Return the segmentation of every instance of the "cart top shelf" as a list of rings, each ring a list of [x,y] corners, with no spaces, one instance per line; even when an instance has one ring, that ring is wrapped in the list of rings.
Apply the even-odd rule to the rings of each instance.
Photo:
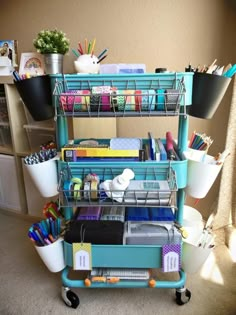
[[[58,93],[58,91],[63,92],[69,90],[73,90],[80,89],[78,90],[90,89],[97,86],[107,86],[105,85],[116,87],[119,89],[124,89],[145,90],[152,89],[156,90],[163,89],[175,89],[179,90],[185,94],[185,105],[191,105],[192,101],[192,93],[193,73],[187,72],[173,72],[169,73],[163,73],[129,74],[69,74],[62,74],[50,75],[52,82],[53,89],[57,83],[60,85],[60,89],[57,88],[55,92],[54,90],[54,95]]]

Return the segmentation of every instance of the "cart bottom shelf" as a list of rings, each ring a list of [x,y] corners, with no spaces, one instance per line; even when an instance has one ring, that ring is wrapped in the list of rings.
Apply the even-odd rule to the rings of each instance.
[[[64,287],[83,288],[170,288],[174,288],[176,289],[185,287],[186,277],[186,273],[181,270],[179,273],[179,280],[162,280],[154,279],[150,278],[149,280],[121,280],[117,282],[113,283],[107,282],[91,282],[85,281],[89,279],[77,280],[79,279],[70,279],[69,277],[70,267],[66,267],[62,272],[62,283]]]

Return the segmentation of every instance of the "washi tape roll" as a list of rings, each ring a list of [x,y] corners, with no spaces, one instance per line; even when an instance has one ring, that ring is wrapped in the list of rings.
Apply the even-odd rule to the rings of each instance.
[[[60,101],[62,109],[66,112],[70,112],[87,111],[89,107],[90,101],[90,90],[69,90],[65,93],[62,93],[60,96]]]
[[[136,90],[135,93],[135,111],[141,111],[142,109],[142,91],[140,90]]]
[[[71,191],[72,185],[73,185],[71,181],[64,181],[63,186],[63,190],[64,194],[68,200],[69,199],[72,197]]]
[[[110,111],[111,107],[110,94],[102,94],[101,97],[101,110],[104,111]]]
[[[74,103],[74,112],[83,111],[87,111],[89,110],[90,102],[90,91],[88,90],[80,90],[76,93],[82,96],[75,96]]]
[[[178,108],[179,103],[180,99],[180,97],[179,90],[175,89],[166,89],[165,91],[165,95],[166,109],[168,110],[172,110],[176,111]]]
[[[100,106],[100,96],[98,95],[93,94],[92,96],[91,94],[90,101],[90,111],[93,112],[97,112],[99,110]]]
[[[84,199],[86,200],[90,200],[90,196],[91,184],[89,181],[85,181],[84,184]]]
[[[155,98],[156,94],[155,90],[142,90],[142,110],[145,111],[151,111],[155,109]]]
[[[164,111],[165,109],[165,90],[163,89],[159,89],[155,92],[157,92],[156,99],[157,97],[156,104],[156,109],[159,111]]]
[[[97,200],[98,198],[98,181],[93,179],[90,183],[91,199],[93,200]]]
[[[120,111],[135,111],[135,90],[119,90],[117,91],[118,109]]]
[[[73,186],[73,196],[75,201],[78,200],[82,199],[81,198],[81,184],[77,183],[76,182]]]

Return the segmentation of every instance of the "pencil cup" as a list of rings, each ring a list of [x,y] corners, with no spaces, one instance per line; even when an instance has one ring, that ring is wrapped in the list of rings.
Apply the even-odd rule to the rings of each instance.
[[[49,271],[54,272],[59,272],[64,269],[66,265],[65,263],[64,256],[63,244],[63,240],[64,239],[60,238],[51,244],[43,246],[35,246],[35,248],[44,263],[49,270]]]
[[[74,66],[77,73],[96,74],[98,74],[100,70],[100,63],[98,63],[98,59],[96,56],[89,54],[84,54],[80,56],[79,56],[77,60],[74,61]]]
[[[214,249],[208,247],[206,248],[202,247],[198,247],[198,245],[193,244],[185,240],[183,243],[182,260],[181,268],[187,273],[196,273],[202,266],[205,262],[212,251]]]
[[[192,105],[187,108],[187,111],[190,116],[206,119],[211,119],[215,113],[223,98],[230,82],[231,78],[226,77],[218,75],[211,74],[205,73],[195,73],[193,79],[193,88],[192,101]]]
[[[54,115],[54,109],[52,105],[50,78],[47,74],[42,76],[39,76],[30,78],[15,82],[15,85],[24,103],[31,115],[35,121],[41,121],[51,119]]]
[[[192,197],[195,198],[200,199],[205,197],[215,181],[221,169],[223,164],[219,165],[213,164],[209,164],[213,162],[214,162],[214,157],[205,154],[204,161],[197,161],[190,159],[188,159],[188,171],[187,182],[186,193]]]
[[[189,147],[186,153],[185,151],[185,155],[187,159],[189,159],[197,161],[202,161],[206,153],[206,151],[201,150],[197,150],[190,148]]]
[[[28,171],[37,188],[42,196],[46,198],[52,197],[57,195],[58,193],[57,187],[58,187],[57,167],[57,163],[58,157],[55,157],[47,161],[36,164],[28,165],[26,164],[24,165]]]

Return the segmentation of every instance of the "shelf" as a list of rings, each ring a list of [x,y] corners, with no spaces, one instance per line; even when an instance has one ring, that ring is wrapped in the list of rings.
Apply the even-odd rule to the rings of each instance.
[[[53,93],[56,111],[56,116],[75,117],[135,117],[176,116],[180,114],[186,115],[186,110],[185,106],[191,104],[192,86],[193,73],[171,73],[169,74],[151,74],[127,75],[52,75]],[[184,110],[179,109],[183,106]]]
[[[98,205],[105,206],[135,206],[140,207],[147,206],[151,207],[176,205],[176,194],[177,188],[175,172],[169,165],[150,165],[143,163],[129,163],[124,167],[116,163],[97,163],[92,164],[72,163],[59,162],[60,175],[58,191],[59,189],[60,205],[62,207],[69,207]],[[83,185],[79,188],[74,189],[71,179],[78,178],[83,182],[85,178],[88,174],[95,174],[100,178],[100,183],[107,180],[111,180],[116,176],[122,173],[125,167],[132,169],[135,175],[134,181],[145,180],[150,189],[150,185],[154,185],[151,191],[143,189],[138,192],[134,190],[118,192],[114,190],[106,189],[106,193],[97,186],[96,190],[85,191]],[[165,185],[165,188],[156,188],[160,184]],[[117,197],[117,192],[120,195]]]

